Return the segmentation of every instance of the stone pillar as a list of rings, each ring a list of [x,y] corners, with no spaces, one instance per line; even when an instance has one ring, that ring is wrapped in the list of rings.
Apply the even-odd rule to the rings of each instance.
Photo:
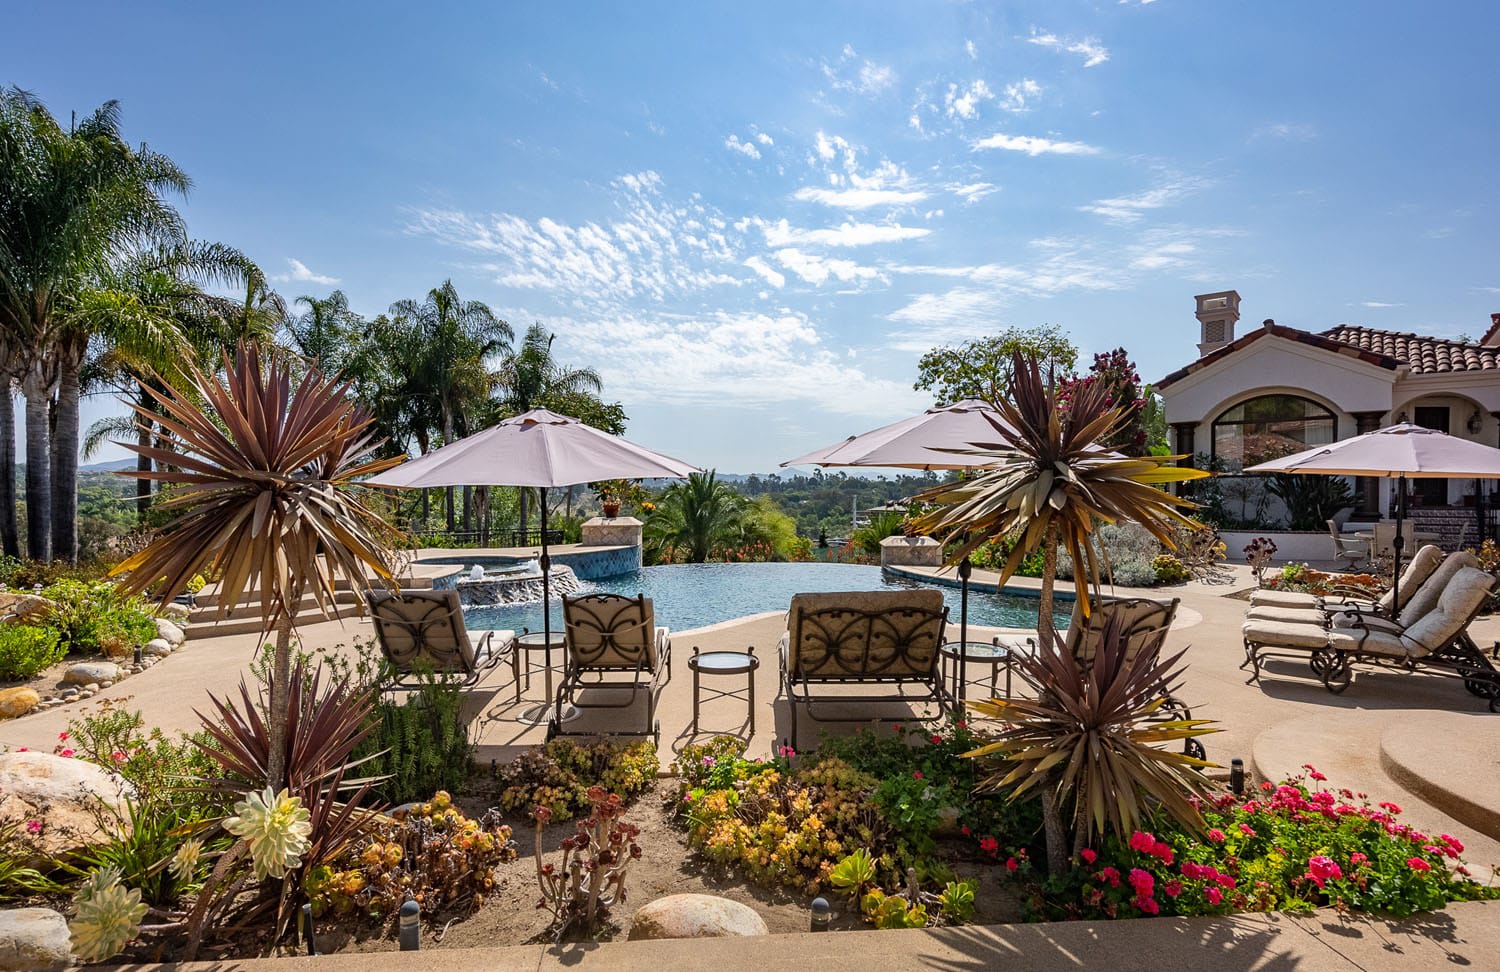
[[[941,544],[933,538],[924,536],[909,537],[901,536],[886,537],[881,543],[881,566],[941,566],[943,561],[943,552]]]
[[[1351,519],[1359,521],[1373,522],[1380,520],[1379,491],[1379,479],[1375,477],[1355,477],[1356,510]],[[1380,429],[1385,412],[1363,411],[1352,413],[1355,420],[1355,434],[1362,434]]]
[[[636,565],[638,569],[643,562],[642,548],[643,542],[643,522],[633,517],[626,516],[613,518],[593,517],[581,525],[581,547],[602,546],[634,547]]]

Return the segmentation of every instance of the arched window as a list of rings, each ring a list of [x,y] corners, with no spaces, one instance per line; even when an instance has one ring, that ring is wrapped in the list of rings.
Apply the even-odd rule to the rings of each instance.
[[[1324,406],[1303,397],[1286,394],[1273,394],[1247,400],[1225,411],[1212,424],[1213,454],[1224,462],[1227,471],[1239,471],[1245,467],[1294,453],[1313,446],[1331,443],[1336,439],[1336,417]]]

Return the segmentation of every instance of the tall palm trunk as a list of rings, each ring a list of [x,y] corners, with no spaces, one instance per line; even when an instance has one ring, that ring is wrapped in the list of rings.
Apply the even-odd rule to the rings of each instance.
[[[452,411],[447,401],[442,402],[442,418],[444,442],[444,446],[451,445],[454,441],[454,420]],[[446,499],[446,527],[450,538],[455,532],[455,498],[454,487],[448,486],[445,491]]]
[[[71,346],[65,350],[59,373],[53,438],[52,499],[51,521],[53,557],[73,563],[78,559],[77,506],[78,457],[80,430],[80,367],[84,349],[71,341]]]
[[[34,363],[24,379],[26,443],[25,456],[26,461],[25,494],[27,509],[27,556],[33,560],[50,561],[51,519],[49,408],[50,397],[39,366]]]
[[[16,464],[14,400],[8,377],[0,377],[0,554],[11,557],[20,557],[16,503]]]
[[[138,526],[144,527],[149,513],[152,495],[152,479],[139,476],[136,481],[136,494],[135,501]],[[152,427],[143,419],[138,419],[137,444],[143,449],[151,447]],[[136,469],[138,473],[147,473],[152,471],[153,461],[144,454],[137,456]]]

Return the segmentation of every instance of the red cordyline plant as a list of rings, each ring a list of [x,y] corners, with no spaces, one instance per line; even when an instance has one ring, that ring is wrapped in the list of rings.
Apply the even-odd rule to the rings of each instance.
[[[267,784],[279,791],[287,782],[286,748],[292,631],[302,598],[310,594],[324,616],[338,616],[334,587],[341,578],[356,592],[393,581],[388,549],[391,530],[361,499],[356,481],[397,464],[401,459],[369,459],[381,441],[371,433],[372,418],[349,395],[347,385],[312,368],[294,382],[291,361],[277,354],[264,361],[256,344],[241,342],[222,379],[189,367],[190,389],[143,389],[162,409],[158,414],[132,403],[141,420],[171,437],[172,449],[124,442],[125,447],[152,459],[158,471],[129,473],[158,480],[170,491],[158,506],[173,517],[150,545],[121,562],[112,572],[131,593],[154,587],[161,598],[171,601],[199,572],[220,575],[219,618],[250,598],[258,597],[265,632],[276,631],[269,696]]]

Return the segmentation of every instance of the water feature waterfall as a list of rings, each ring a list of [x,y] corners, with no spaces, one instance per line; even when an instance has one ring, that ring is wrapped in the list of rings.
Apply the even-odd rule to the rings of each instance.
[[[523,567],[484,571],[481,579],[472,573],[463,574],[454,582],[463,607],[497,606],[540,601],[543,595],[541,571],[534,563]],[[551,570],[550,589],[552,596],[577,593],[581,588],[580,582],[571,568],[565,565],[554,565]]]

